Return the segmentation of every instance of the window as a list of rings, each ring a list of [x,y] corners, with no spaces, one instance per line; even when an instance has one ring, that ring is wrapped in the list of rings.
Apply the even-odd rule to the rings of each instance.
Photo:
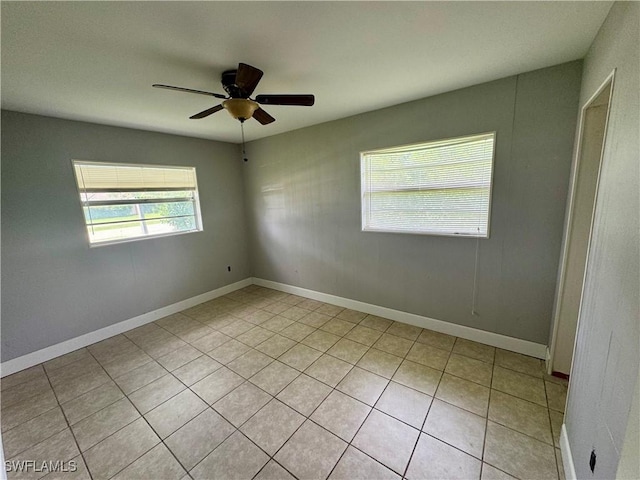
[[[140,238],[161,236],[202,230],[195,168],[74,161],[73,164],[88,233],[90,244],[102,244],[122,242]]]
[[[371,151],[361,153],[362,231],[370,231],[477,237],[488,238],[495,132]]]

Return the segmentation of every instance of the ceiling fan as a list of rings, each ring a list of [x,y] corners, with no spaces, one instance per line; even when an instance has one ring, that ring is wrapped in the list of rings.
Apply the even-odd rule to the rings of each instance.
[[[191,116],[190,119],[202,119],[219,111],[225,109],[236,119],[242,123],[250,118],[254,118],[263,125],[274,122],[275,118],[262,109],[259,105],[279,105],[310,106],[314,105],[314,95],[304,94],[265,94],[257,95],[254,99],[250,98],[263,75],[262,71],[248,64],[239,63],[237,70],[228,70],[222,73],[221,83],[228,96],[216,93],[162,84],[154,84],[153,87],[211,96],[225,100],[222,103]]]

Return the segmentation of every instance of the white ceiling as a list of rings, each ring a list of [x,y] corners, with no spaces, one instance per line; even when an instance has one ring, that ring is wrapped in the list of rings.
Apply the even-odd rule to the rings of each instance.
[[[244,125],[247,139],[256,139],[584,57],[612,2],[129,2],[2,2],[1,102],[5,109],[233,142],[240,142],[240,125],[224,111],[202,120],[188,120],[189,116],[216,104],[216,98],[151,88],[154,82],[224,93],[219,82],[221,72],[244,61],[266,72],[255,93],[315,93],[317,103],[312,107],[265,106],[278,121],[265,127],[252,120]]]

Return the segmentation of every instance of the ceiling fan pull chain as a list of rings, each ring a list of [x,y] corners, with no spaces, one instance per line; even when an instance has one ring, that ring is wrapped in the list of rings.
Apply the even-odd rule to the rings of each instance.
[[[240,119],[241,126],[242,142],[242,156],[244,161],[247,162],[248,160],[247,156],[246,158],[245,145],[244,126],[244,120],[242,119]]]

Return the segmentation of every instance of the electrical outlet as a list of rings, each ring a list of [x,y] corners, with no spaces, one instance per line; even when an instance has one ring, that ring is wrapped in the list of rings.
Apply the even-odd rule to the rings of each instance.
[[[590,455],[589,465],[592,473],[594,473],[594,471],[596,463],[596,455],[595,450],[592,450],[591,454]]]

